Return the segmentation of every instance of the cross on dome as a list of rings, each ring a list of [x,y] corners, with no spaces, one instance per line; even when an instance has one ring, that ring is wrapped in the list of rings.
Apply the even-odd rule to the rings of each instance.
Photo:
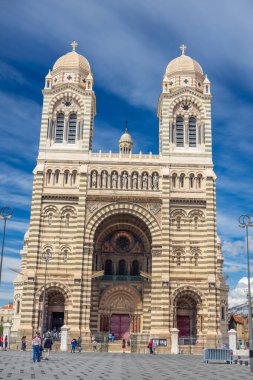
[[[71,45],[73,50],[71,50],[75,52],[78,45],[79,44],[75,41],[74,41],[69,45]]]
[[[185,50],[186,52],[187,46],[183,44],[180,46],[181,52],[182,50],[182,55],[185,55]]]

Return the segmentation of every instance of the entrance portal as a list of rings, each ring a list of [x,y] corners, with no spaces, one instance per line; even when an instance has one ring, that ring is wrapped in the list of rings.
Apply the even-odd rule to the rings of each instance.
[[[64,313],[62,312],[52,312],[52,317],[51,330],[54,330],[59,331],[60,329],[64,324]]]
[[[128,337],[130,334],[130,316],[127,314],[112,314],[111,319],[110,325],[111,329],[111,333],[113,333],[115,337],[116,340],[124,338],[128,338]]]
[[[177,318],[177,327],[179,331],[179,337],[189,337],[190,335],[190,317],[188,316],[182,316],[178,315]]]

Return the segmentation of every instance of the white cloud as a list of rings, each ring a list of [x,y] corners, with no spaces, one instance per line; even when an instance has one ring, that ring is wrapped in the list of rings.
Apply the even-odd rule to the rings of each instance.
[[[238,305],[247,301],[248,287],[248,282],[247,277],[242,277],[238,282],[234,289],[231,289],[229,293],[228,300],[229,306],[231,307],[237,305]],[[252,289],[253,283],[253,279],[251,276],[251,282],[250,280],[251,285],[251,289]]]

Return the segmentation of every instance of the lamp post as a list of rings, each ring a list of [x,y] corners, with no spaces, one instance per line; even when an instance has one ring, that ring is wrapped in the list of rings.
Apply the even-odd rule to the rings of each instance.
[[[253,371],[253,341],[252,320],[252,316],[251,295],[250,274],[250,267],[249,246],[249,242],[248,229],[249,227],[253,227],[253,215],[245,214],[244,214],[239,217],[239,227],[244,228],[245,228],[246,232],[246,247],[247,259],[248,281],[248,318],[249,340],[249,349],[250,365],[250,369],[252,373]]]
[[[0,219],[4,220],[4,224],[2,242],[1,252],[0,267],[0,286],[1,284],[2,268],[4,249],[5,238],[6,230],[6,226],[7,220],[11,218],[13,214],[13,210],[9,207],[7,206],[0,208]]]
[[[45,310],[45,304],[46,288],[46,284],[47,276],[46,278],[47,272],[47,267],[48,263],[51,259],[52,258],[52,254],[49,248],[42,254],[42,258],[45,262],[45,267],[44,284],[44,290],[43,297],[42,310],[41,327],[41,340],[43,337],[44,328]]]

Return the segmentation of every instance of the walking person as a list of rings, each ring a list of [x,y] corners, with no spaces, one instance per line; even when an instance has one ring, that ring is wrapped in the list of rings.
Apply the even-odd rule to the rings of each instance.
[[[36,333],[32,340],[33,354],[33,361],[35,364],[36,360],[39,362],[40,362],[40,355],[41,339],[39,333],[36,332]]]
[[[8,345],[8,338],[6,334],[4,341],[4,350],[7,351]]]
[[[44,358],[45,360],[49,360],[49,354],[53,344],[53,342],[50,335],[48,335],[45,340],[44,345],[44,350],[45,354]]]
[[[112,343],[114,343],[115,339],[114,333],[112,333]]]
[[[148,348],[149,349],[149,353],[152,354],[153,352],[152,348],[153,344],[151,338],[148,343],[147,349]]]
[[[77,344],[77,341],[74,337],[71,342],[71,353],[75,353],[75,349]]]
[[[3,335],[0,335],[0,350],[3,350],[3,344],[4,342]]]
[[[79,354],[80,353],[82,348],[81,345],[82,344],[81,337],[79,337],[77,341],[77,346]]]
[[[92,343],[94,353],[95,352],[97,351],[97,345],[98,343],[95,338]]]
[[[26,337],[27,336],[23,336],[21,340],[21,350],[26,351],[27,342]]]
[[[154,355],[158,354],[157,353],[157,342],[158,341],[154,340],[152,342],[152,350]]]

